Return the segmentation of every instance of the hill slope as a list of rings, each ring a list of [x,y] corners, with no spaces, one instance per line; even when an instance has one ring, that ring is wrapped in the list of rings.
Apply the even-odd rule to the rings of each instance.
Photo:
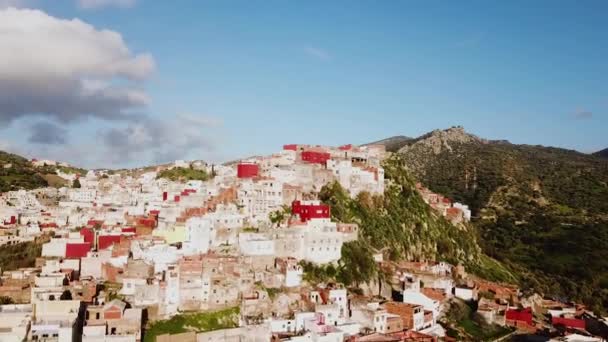
[[[597,308],[608,307],[608,200],[608,161],[573,151],[539,146],[515,145],[503,142],[490,142],[466,133],[461,127],[441,131],[434,131],[399,151],[415,176],[431,189],[470,205],[474,215],[474,224],[477,229],[484,252],[510,265],[522,274],[523,285],[548,294],[583,301]]]
[[[413,140],[412,138],[405,136],[399,135],[401,136],[395,136],[388,138],[369,143],[363,145],[363,146],[372,145],[384,145],[387,151],[391,152],[395,152]]]
[[[47,186],[47,182],[31,164],[27,159],[17,155],[1,151],[0,152],[0,192],[23,189],[32,189]]]
[[[64,179],[57,176],[58,171],[69,174],[77,173],[83,175],[87,172],[87,170],[70,166],[48,165],[37,167],[32,165],[32,163],[27,159],[18,155],[0,151],[0,192],[10,191],[24,189],[28,190],[42,187],[51,186],[60,187],[68,184]]]
[[[483,254],[477,242],[475,232],[472,227],[465,225],[455,226],[433,211],[424,201],[416,190],[414,180],[405,167],[403,159],[396,155],[384,161],[385,174],[389,184],[383,196],[373,196],[367,193],[362,193],[352,200],[337,182],[322,187],[319,197],[323,202],[331,205],[333,218],[338,221],[348,223],[358,223],[361,228],[359,236],[360,244],[377,249],[387,248],[392,260],[444,260],[456,264],[461,263],[479,275],[492,280],[513,281],[513,276],[498,263]],[[346,263],[346,267],[363,259],[364,253],[369,253],[369,248],[358,247],[355,255],[348,255],[348,249],[343,249],[343,260],[357,259],[353,262]]]
[[[593,155],[597,157],[603,158],[607,158],[608,160],[608,148],[607,148],[600,151],[596,152],[591,155]]]

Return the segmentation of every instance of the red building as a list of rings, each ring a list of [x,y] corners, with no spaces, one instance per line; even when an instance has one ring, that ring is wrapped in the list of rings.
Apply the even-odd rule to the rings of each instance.
[[[330,153],[325,152],[309,151],[305,151],[301,153],[301,157],[302,161],[324,165],[326,164],[327,160],[329,160],[331,156],[330,157]]]
[[[121,239],[121,235],[100,235],[98,238],[97,247],[98,245],[98,250],[106,249],[114,244],[119,243]]]
[[[533,316],[531,308],[526,308],[524,309],[510,309],[506,311],[506,320],[508,325],[514,325],[518,322],[522,322],[526,323],[531,326],[533,320]]]
[[[134,227],[123,227],[122,229],[121,227],[121,232],[124,233],[136,233],[136,228]]]
[[[288,150],[297,151],[297,144],[285,144],[287,145],[283,145],[283,150]]]
[[[237,177],[240,178],[252,178],[258,176],[259,172],[259,167],[257,164],[251,163],[239,163],[237,166]]]
[[[82,228],[80,231],[80,235],[83,236],[85,242],[91,244],[94,242],[95,238],[95,233],[92,229],[86,228]]]
[[[341,150],[344,151],[351,150],[352,148],[352,144],[346,144],[348,145],[343,145],[338,147],[340,151]]]
[[[575,328],[584,330],[586,329],[586,325],[585,321],[581,319],[571,318],[556,317],[552,317],[552,322],[553,326],[562,325],[569,328]]]
[[[91,227],[93,227],[97,225],[100,226],[102,226],[104,222],[103,220],[88,220],[87,225]]]
[[[164,191],[166,192],[163,192],[162,197],[163,201],[166,201],[168,198],[168,192]]]
[[[311,219],[320,218],[330,218],[330,209],[329,205],[319,204],[302,204],[301,201],[294,201],[292,204],[292,214],[299,215],[301,221],[305,222]]]
[[[78,259],[84,257],[86,257],[87,253],[91,250],[91,244],[87,242],[83,242],[85,243],[67,243],[66,246],[66,258],[74,258]]]

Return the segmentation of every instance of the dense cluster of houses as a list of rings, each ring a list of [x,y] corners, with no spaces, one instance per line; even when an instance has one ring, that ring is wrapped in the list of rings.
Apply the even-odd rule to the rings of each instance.
[[[471,217],[471,212],[467,205],[458,202],[454,202],[450,199],[440,194],[435,193],[425,187],[421,183],[417,183],[416,188],[418,192],[427,204],[433,209],[443,216],[452,223],[456,224],[470,221]]]
[[[305,145],[285,145],[282,151],[271,156],[251,158],[227,165],[210,165],[177,161],[173,167],[203,169],[213,176],[208,181],[192,180],[172,181],[159,177],[156,171],[117,173],[100,170],[81,175],[64,175],[70,181],[77,179],[80,187],[49,188],[0,194],[0,245],[41,244],[40,254],[32,267],[3,270],[0,280],[0,296],[5,304],[0,306],[0,341],[84,341],[133,342],[143,340],[151,323],[189,312],[204,312],[239,307],[239,327],[211,331],[157,336],[157,341],[304,341],[311,342],[374,341],[429,341],[450,340],[439,321],[453,298],[479,301],[479,311],[488,321],[524,330],[541,329],[536,313],[548,307],[552,326],[559,325],[588,336],[581,312],[551,303],[524,306],[517,288],[468,278],[463,267],[442,262],[389,262],[382,250],[373,255],[380,268],[390,270],[391,278],[373,282],[354,292],[334,283],[312,285],[305,281],[301,260],[316,264],[336,263],[340,258],[343,244],[359,239],[357,224],[332,221],[330,207],[317,200],[316,195],[323,185],[337,180],[352,197],[362,192],[383,194],[385,183],[381,162],[385,155],[383,146],[360,147],[345,145],[337,148]],[[470,219],[468,208],[417,186],[425,201],[455,223]]]

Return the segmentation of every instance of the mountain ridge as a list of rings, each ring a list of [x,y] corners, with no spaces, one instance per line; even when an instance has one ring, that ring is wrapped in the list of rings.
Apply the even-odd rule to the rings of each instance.
[[[600,158],[607,158],[608,160],[608,148],[606,148],[604,149],[591,154],[593,155]]]
[[[561,296],[582,301],[596,308],[608,307],[608,275],[608,261],[608,221],[608,161],[580,152],[552,147],[513,144],[477,138],[458,127],[430,133],[398,151],[415,177],[432,190],[469,205],[474,215],[473,222],[484,252],[520,272],[523,286],[551,296]]]

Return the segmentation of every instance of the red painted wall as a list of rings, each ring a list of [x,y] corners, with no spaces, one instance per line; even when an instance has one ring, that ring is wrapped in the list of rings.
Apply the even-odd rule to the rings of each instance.
[[[98,250],[106,249],[115,243],[119,243],[122,236],[118,235],[100,235],[98,238]]]
[[[297,149],[297,144],[285,144],[287,145],[283,145],[283,150],[289,150],[296,151]]]
[[[555,325],[560,325],[560,324],[570,328],[577,328],[585,330],[586,328],[586,324],[584,320],[572,318],[552,317],[552,323],[555,327]]]
[[[255,177],[258,175],[259,171],[259,167],[257,164],[247,163],[242,163],[237,165],[237,177],[240,178],[250,178]]]
[[[311,163],[315,163],[324,165],[330,158],[330,154],[325,152],[308,151],[304,151],[301,155],[301,159],[304,161]]]
[[[166,201],[168,198],[168,194],[165,190],[165,192],[163,192],[162,197],[163,201]]]
[[[532,325],[532,321],[533,317],[530,307],[525,309],[519,310],[512,309],[506,311],[506,320],[510,320],[526,322],[528,325]]]
[[[89,252],[91,248],[91,244],[87,242],[83,243],[70,243],[66,244],[66,258],[79,258],[86,257],[87,253]]]
[[[352,144],[349,144],[345,145],[339,146],[339,150],[340,150],[346,151],[352,149]]]
[[[82,228],[80,231],[80,235],[84,237],[84,241],[90,244],[92,244],[94,241],[95,234],[93,230],[88,228]]]
[[[292,204],[292,214],[296,214],[300,216],[301,221],[305,222],[311,219],[320,218],[330,218],[330,206],[322,204],[320,205],[304,205],[299,201],[294,201]]]
[[[126,233],[134,233],[136,232],[136,228],[134,227],[123,227],[125,228],[121,228],[121,232]]]

